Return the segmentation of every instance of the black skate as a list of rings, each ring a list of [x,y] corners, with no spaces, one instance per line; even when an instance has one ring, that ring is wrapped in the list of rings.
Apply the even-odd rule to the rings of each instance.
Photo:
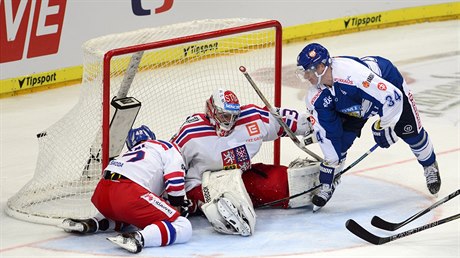
[[[435,161],[432,165],[424,167],[424,174],[426,178],[427,187],[429,190],[431,194],[436,195],[440,189],[441,184],[441,180],[438,165]]]
[[[331,198],[336,188],[340,182],[340,174],[334,178],[333,182],[334,183],[330,185],[328,184],[322,184],[318,193],[315,194],[312,198],[313,208],[313,212],[317,211],[321,208],[326,205],[326,204]]]
[[[98,229],[98,224],[96,220],[92,218],[90,219],[74,219],[68,218],[63,220],[59,226],[61,228],[66,232],[71,233],[83,233],[81,234],[95,233]]]

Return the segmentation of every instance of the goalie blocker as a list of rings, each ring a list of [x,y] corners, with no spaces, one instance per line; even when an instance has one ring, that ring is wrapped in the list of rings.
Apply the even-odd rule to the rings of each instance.
[[[119,155],[124,147],[125,141],[129,131],[132,127],[139,111],[141,107],[141,103],[136,99],[132,97],[124,97],[126,98],[114,99],[112,100],[111,105],[115,110],[110,125],[110,135],[109,158],[111,159]]]
[[[215,230],[220,233],[247,236],[254,234],[256,220],[256,216],[253,203],[243,181],[242,176],[243,172],[239,169],[224,170],[213,172],[208,171],[202,174],[202,190],[205,203],[201,207],[201,209]],[[289,166],[286,171],[287,193],[291,196],[319,185],[319,168],[320,162],[303,159],[295,159]],[[281,206],[285,208],[296,208],[311,205],[311,197],[314,192],[307,195],[303,195],[289,200],[287,204]],[[283,171],[274,171],[274,172],[282,175]],[[253,167],[261,167],[257,165]],[[253,184],[257,184],[256,180]]]
[[[120,154],[123,149],[127,135],[135,121],[141,106],[141,102],[132,97],[117,98],[115,97],[111,102],[111,112],[113,115],[110,123],[109,136],[110,137],[109,144],[109,159],[111,160]],[[101,162],[101,153],[100,142],[96,141],[92,145],[90,149],[90,154],[86,164],[81,175],[87,176],[90,170],[97,170]]]

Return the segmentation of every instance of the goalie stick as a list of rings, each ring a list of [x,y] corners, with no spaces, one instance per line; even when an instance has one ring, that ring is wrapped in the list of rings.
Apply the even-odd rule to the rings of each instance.
[[[116,144],[111,144],[109,147],[109,159],[117,156],[123,147],[124,141],[129,130],[136,118],[140,108],[140,103],[135,103],[139,101],[132,98],[126,97],[131,86],[135,76],[144,53],[144,51],[134,52],[131,58],[116,96],[112,99],[111,104],[112,107],[123,105],[123,102],[132,102],[130,108],[128,103],[123,109],[127,110],[131,108],[136,109],[128,115],[125,114],[117,118],[117,111],[120,109],[116,109],[111,120],[109,127],[111,138],[116,134],[117,138],[108,140]],[[82,173],[83,176],[88,176],[89,171],[94,166],[98,166],[102,161],[102,150],[100,145],[96,139],[90,148],[90,154]],[[120,125],[120,121],[125,124],[130,123],[129,129],[126,125],[117,130],[116,126],[112,126],[112,124]],[[102,128],[98,133],[98,134],[102,134]],[[114,105],[117,101],[118,105]],[[116,133],[112,132],[116,130]]]
[[[270,202],[265,203],[255,208],[262,208],[271,206],[279,203],[285,201],[295,198],[313,191],[321,186],[321,184],[318,185],[303,192],[284,198]],[[346,168],[336,175],[336,177],[341,175],[345,173],[360,162],[361,161],[376,149],[379,146],[376,144],[351,164]]]
[[[282,119],[280,115],[274,111],[271,105],[265,97],[251,77],[247,72],[246,68],[244,66],[240,66],[239,69],[245,76],[248,81],[254,89],[266,106],[271,114],[272,114],[280,125],[295,144],[301,149],[314,158],[318,161],[322,161],[322,158],[305,147],[305,144],[302,144],[298,138],[296,137],[292,131],[286,124]]]
[[[460,194],[460,189],[457,189],[456,191],[452,193],[440,200],[435,203],[429,207],[417,213],[405,220],[401,222],[397,223],[388,222],[377,216],[374,216],[371,221],[371,224],[376,227],[382,229],[390,231],[394,231],[407,224],[420,217],[435,208],[448,201],[452,199]]]
[[[431,223],[429,223],[419,227],[415,228],[393,235],[385,237],[381,237],[373,234],[368,231],[352,219],[347,220],[346,227],[350,232],[364,240],[371,243],[375,245],[379,245],[405,237],[419,232],[428,229],[460,218],[460,213]]]

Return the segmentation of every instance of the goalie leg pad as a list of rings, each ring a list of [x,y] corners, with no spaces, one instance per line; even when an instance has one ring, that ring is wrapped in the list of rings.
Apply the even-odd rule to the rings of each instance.
[[[306,191],[320,184],[319,179],[319,172],[320,162],[303,159],[298,159],[291,162],[287,171],[288,179],[289,192],[290,196]],[[306,206],[311,204],[311,197],[318,191],[316,190],[306,194],[302,195],[295,198],[290,199],[288,204],[289,208],[294,208]]]
[[[217,203],[218,211],[222,216],[240,235],[245,236],[250,236],[252,232],[251,228],[249,224],[248,217],[250,218],[255,217],[250,210],[246,205],[242,205],[238,208],[234,204],[235,201],[231,202],[229,198],[223,197],[226,195],[228,196],[232,194],[228,193],[225,193],[224,196],[219,199]]]
[[[208,203],[205,203],[201,208],[206,217],[211,224],[215,231],[216,231],[223,234],[233,234],[235,235],[240,234],[231,225],[231,224],[227,222],[219,212],[216,203],[212,202]]]
[[[256,221],[256,215],[251,201],[242,181],[241,177],[242,171],[238,169],[234,170],[226,170],[215,172],[204,172],[202,179],[202,184],[204,197],[206,202],[202,207],[203,212],[216,231],[226,234],[238,234],[244,236],[253,235]]]

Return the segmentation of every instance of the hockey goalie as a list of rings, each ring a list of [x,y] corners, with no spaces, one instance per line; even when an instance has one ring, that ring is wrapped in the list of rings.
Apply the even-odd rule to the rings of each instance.
[[[235,93],[229,90],[217,89],[205,103],[205,113],[200,113],[189,116],[176,135],[172,138],[172,142],[179,146],[183,155],[187,167],[186,186],[187,195],[194,205],[190,210],[195,212],[199,209],[203,212],[215,230],[221,233],[249,236],[255,233],[256,215],[254,208],[262,204],[286,198],[286,201],[278,203],[276,207],[291,208],[305,206],[310,204],[310,195],[302,195],[297,198],[288,199],[288,197],[312,188],[318,184],[319,162],[299,159],[295,161],[288,167],[263,164],[251,164],[251,159],[258,153],[264,141],[272,141],[286,135],[283,129],[266,107],[261,107],[251,104],[241,106]],[[311,125],[307,118],[306,114],[302,114],[295,110],[280,108],[276,110],[285,122],[296,135],[308,135],[311,131]]]

